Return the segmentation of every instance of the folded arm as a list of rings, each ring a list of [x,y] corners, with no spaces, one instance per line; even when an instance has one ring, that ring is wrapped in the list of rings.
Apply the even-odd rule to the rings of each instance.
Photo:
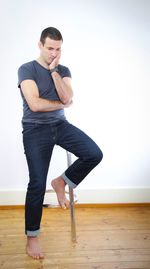
[[[71,102],[64,103],[60,101],[58,101],[48,100],[40,97],[38,88],[34,80],[25,80],[21,82],[21,90],[25,99],[26,100],[31,111],[36,112],[47,112],[56,110],[64,108],[70,106]]]

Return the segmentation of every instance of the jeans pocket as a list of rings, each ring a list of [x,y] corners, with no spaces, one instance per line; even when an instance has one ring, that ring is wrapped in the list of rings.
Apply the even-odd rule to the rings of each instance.
[[[34,130],[37,126],[39,124],[35,123],[23,123],[23,127],[22,134],[24,135],[28,134]]]

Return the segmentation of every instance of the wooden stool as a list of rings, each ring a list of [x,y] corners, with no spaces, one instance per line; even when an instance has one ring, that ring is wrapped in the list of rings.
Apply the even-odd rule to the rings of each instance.
[[[76,196],[74,193],[73,189],[69,186],[68,186],[69,188],[69,192],[65,191],[66,194],[69,194],[70,205],[70,209],[71,225],[71,234],[72,242],[76,243],[74,242],[78,241],[76,239],[76,231],[75,214],[75,210],[74,205],[77,201]],[[66,150],[67,158],[67,166],[69,167],[72,163],[71,153],[67,151]],[[49,208],[50,206],[50,208],[55,207],[59,207],[59,205],[47,204],[43,204],[43,207]],[[46,193],[55,193],[55,191],[51,189],[47,190],[46,189]]]

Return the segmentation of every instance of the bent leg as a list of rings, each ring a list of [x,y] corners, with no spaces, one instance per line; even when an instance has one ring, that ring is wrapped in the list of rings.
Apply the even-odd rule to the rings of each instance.
[[[86,134],[78,128],[74,126],[66,121],[64,123],[59,130],[59,136],[58,145],[59,145],[70,152],[74,154],[78,158],[65,172],[62,176],[66,183],[70,185],[73,189],[74,188],[89,174],[91,170],[97,166],[101,161],[103,157],[103,154],[101,150],[95,142]]]

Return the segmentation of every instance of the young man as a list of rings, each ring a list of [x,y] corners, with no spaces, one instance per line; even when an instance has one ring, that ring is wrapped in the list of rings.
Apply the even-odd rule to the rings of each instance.
[[[38,240],[38,236],[40,229],[40,224],[42,213],[42,207],[46,186],[46,182],[49,165],[54,145],[58,145],[79,157],[64,173],[57,178],[52,180],[51,184],[57,195],[58,201],[62,208],[69,208],[69,202],[65,195],[65,185],[67,184],[74,188],[78,185],[95,166],[101,161],[103,156],[101,151],[94,141],[79,129],[68,122],[65,117],[64,108],[69,108],[72,103],[73,93],[71,85],[71,75],[68,68],[59,64],[61,53],[61,48],[63,40],[61,33],[55,27],[49,27],[42,31],[39,43],[40,54],[38,59],[24,64],[18,69],[18,86],[21,90],[21,94],[23,99],[23,117],[22,121],[23,129],[23,143],[28,166],[30,179],[28,186],[25,205],[25,232],[27,236],[27,254],[35,259],[44,258]]]

